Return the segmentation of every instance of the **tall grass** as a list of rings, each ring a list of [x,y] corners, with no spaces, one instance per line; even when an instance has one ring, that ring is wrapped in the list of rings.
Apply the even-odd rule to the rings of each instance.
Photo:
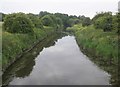
[[[118,39],[119,35],[114,32],[103,32],[102,29],[95,29],[93,25],[86,27],[82,27],[82,26],[80,23],[79,25],[75,25],[72,27],[67,28],[68,31],[70,31],[74,32],[74,34],[76,38],[78,44],[83,51],[89,56],[91,57],[89,58],[93,60],[92,61],[96,63],[105,70],[109,72],[111,75],[112,73],[112,75],[111,79],[112,77],[111,83],[116,84],[118,84],[117,74],[118,72],[117,66],[118,66]]]
[[[4,31],[2,33],[2,44],[3,42],[2,47],[2,63],[3,67],[2,65],[3,70],[7,68],[10,64],[16,60],[17,56],[21,55],[23,52],[29,49],[39,41],[43,39],[49,35],[50,34],[54,32],[54,29],[51,27],[44,27],[44,29],[40,29],[34,28],[33,31],[34,29],[34,34],[18,34],[14,33],[13,35],[13,33],[9,33]]]
[[[99,29],[95,29],[93,25],[92,25],[88,27],[83,27],[80,25],[76,25],[71,28],[66,29],[70,31],[71,30],[75,32],[75,34],[78,44],[83,46],[83,48],[90,49],[96,50],[95,51],[95,53],[93,53],[97,56],[101,56],[105,58],[112,58],[116,60],[118,57],[118,35],[114,32],[103,32],[103,31]]]

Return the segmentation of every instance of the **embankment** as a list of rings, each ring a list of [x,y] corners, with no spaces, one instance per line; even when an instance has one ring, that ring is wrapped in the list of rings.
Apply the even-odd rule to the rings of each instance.
[[[41,41],[45,38],[46,38],[52,34],[56,32],[54,31],[53,27],[44,27],[44,29],[40,29],[36,28],[32,29],[34,30],[34,34],[21,34],[13,33],[9,33],[5,31],[2,32],[2,48],[5,48],[3,49],[2,50],[2,67],[3,73],[7,68],[8,67],[14,62],[22,56],[22,54],[32,49],[37,43]]]
[[[85,27],[81,27],[83,26],[80,24],[76,25],[75,25],[72,27],[67,28],[67,29],[69,32],[73,32],[76,38],[77,42],[80,47],[81,50],[87,55],[91,58],[91,60],[103,69],[107,71],[110,75],[111,73],[111,84],[115,85],[118,84],[118,72],[119,74],[118,69],[118,38],[119,36],[114,32],[103,32],[102,29],[95,29],[93,25]]]

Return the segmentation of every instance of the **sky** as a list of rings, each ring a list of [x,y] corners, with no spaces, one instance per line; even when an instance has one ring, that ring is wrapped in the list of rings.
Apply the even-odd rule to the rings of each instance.
[[[79,16],[80,15],[84,15],[92,18],[96,13],[97,12],[101,12],[110,11],[114,13],[118,11],[118,3],[120,0],[0,0],[0,12],[7,13],[21,12],[28,13],[32,13],[39,14],[40,11],[47,11],[51,13],[55,13],[59,12],[60,13],[64,13],[70,15],[75,15]]]

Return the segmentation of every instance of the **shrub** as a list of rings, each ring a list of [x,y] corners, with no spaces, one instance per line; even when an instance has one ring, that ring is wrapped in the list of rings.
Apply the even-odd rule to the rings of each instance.
[[[33,33],[33,28],[32,30],[33,26],[33,25],[30,19],[23,13],[12,13],[14,14],[10,14],[5,17],[5,20],[3,25],[3,29],[8,32],[13,33]]]
[[[93,19],[93,22],[96,28],[99,29],[104,29],[102,30],[106,32],[107,31],[111,31],[112,29],[112,22],[113,18],[112,17],[112,13],[110,12],[104,12],[106,13],[101,13],[96,15]]]
[[[41,21],[37,15],[30,13],[28,14],[27,14],[30,19],[32,22],[35,28],[39,28],[43,29],[43,25]]]
[[[52,18],[48,15],[45,15],[45,16],[41,18],[41,20],[44,26],[53,26],[54,25],[53,22]]]

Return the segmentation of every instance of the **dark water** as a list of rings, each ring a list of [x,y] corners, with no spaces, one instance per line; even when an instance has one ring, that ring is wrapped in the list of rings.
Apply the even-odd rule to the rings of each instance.
[[[60,39],[53,37],[40,43],[30,52],[26,54],[17,62],[11,66],[3,76],[3,84],[16,85],[109,85],[109,81],[110,77],[106,72],[102,70],[98,67],[92,62],[90,61],[88,57],[81,52],[77,44],[74,36],[64,36],[62,37],[63,38],[59,37]]]

